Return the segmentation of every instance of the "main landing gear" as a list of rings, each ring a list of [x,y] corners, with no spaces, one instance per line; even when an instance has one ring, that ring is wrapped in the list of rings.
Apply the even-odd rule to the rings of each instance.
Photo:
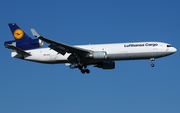
[[[89,74],[90,72],[90,70],[88,69],[80,69],[82,74],[86,73]]]
[[[71,69],[78,68],[81,72],[83,74],[87,73],[88,74],[91,72],[89,71],[91,70],[87,69],[87,65],[79,64],[74,64],[70,65],[70,67]]]
[[[71,69],[78,68],[81,72],[82,74],[86,73],[89,74],[90,72],[89,68],[88,70],[87,67],[86,63],[81,62],[82,60],[81,56],[77,55],[74,53],[72,54],[68,57],[68,59],[71,63],[72,62],[70,66]]]
[[[154,67],[154,63],[153,63],[155,60],[155,58],[151,58],[150,61],[151,59],[151,67]]]
[[[80,69],[82,74],[86,73],[89,74],[90,72],[90,70],[85,68],[87,68],[87,65],[83,65],[85,66],[79,66],[78,65],[79,71]],[[84,68],[84,69],[83,70],[83,68]]]

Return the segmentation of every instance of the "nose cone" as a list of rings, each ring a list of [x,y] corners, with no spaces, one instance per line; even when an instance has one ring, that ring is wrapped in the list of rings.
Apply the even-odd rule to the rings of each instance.
[[[177,50],[174,46],[172,49],[172,50],[174,54]]]
[[[167,52],[166,56],[169,55],[175,54],[174,53],[178,50],[174,47],[170,47],[165,51]]]

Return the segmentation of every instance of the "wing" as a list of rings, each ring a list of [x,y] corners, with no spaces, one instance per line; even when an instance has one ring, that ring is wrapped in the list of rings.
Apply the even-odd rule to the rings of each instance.
[[[7,43],[6,48],[11,49],[18,53],[18,54],[31,56],[31,54],[26,52],[21,49],[14,46],[15,45],[8,44]]]
[[[65,55],[67,53],[74,53],[80,55],[84,55],[92,52],[89,50],[77,47],[76,47],[69,45],[59,42],[49,39],[39,35],[34,29],[31,29],[31,31],[33,35],[33,36],[37,37],[42,40],[48,43],[50,43],[49,48],[50,48],[63,55]]]

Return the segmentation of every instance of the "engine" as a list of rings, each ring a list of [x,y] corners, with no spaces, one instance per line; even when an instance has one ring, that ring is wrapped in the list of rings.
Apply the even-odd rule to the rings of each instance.
[[[104,69],[114,69],[115,67],[115,62],[113,61],[103,61],[105,62],[98,63],[95,67],[101,68]]]
[[[90,54],[89,55],[90,58],[97,59],[107,59],[107,53],[104,51],[96,51]]]
[[[5,46],[7,44],[11,44],[23,50],[33,49],[38,48],[43,46],[43,41],[39,39],[34,39],[30,40],[24,41],[19,41],[13,40],[15,41],[9,41],[5,42]]]

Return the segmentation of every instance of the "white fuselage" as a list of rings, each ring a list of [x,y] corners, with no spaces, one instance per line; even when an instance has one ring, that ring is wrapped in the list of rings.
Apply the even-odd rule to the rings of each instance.
[[[177,51],[176,48],[172,47],[170,44],[159,42],[138,42],[136,43],[126,43],[108,44],[104,44],[88,45],[84,45],[74,46],[77,47],[82,48],[87,50],[96,51],[105,51],[107,54],[107,58],[105,59],[90,59],[87,61],[89,65],[90,64],[91,64],[98,61],[105,61],[122,60],[126,60],[143,59],[158,58],[166,56],[174,53]],[[25,51],[31,54],[31,56],[23,56],[24,59],[27,60],[42,63],[53,63],[51,64],[58,63],[70,63],[68,59],[68,58],[70,54],[68,53],[67,53],[64,55],[59,54],[55,51],[49,48],[40,48],[42,49],[37,49],[29,50]],[[22,56],[21,55],[16,53],[17,52],[12,52],[11,56],[17,58],[22,58]],[[167,46],[170,45],[170,46],[171,47]]]

